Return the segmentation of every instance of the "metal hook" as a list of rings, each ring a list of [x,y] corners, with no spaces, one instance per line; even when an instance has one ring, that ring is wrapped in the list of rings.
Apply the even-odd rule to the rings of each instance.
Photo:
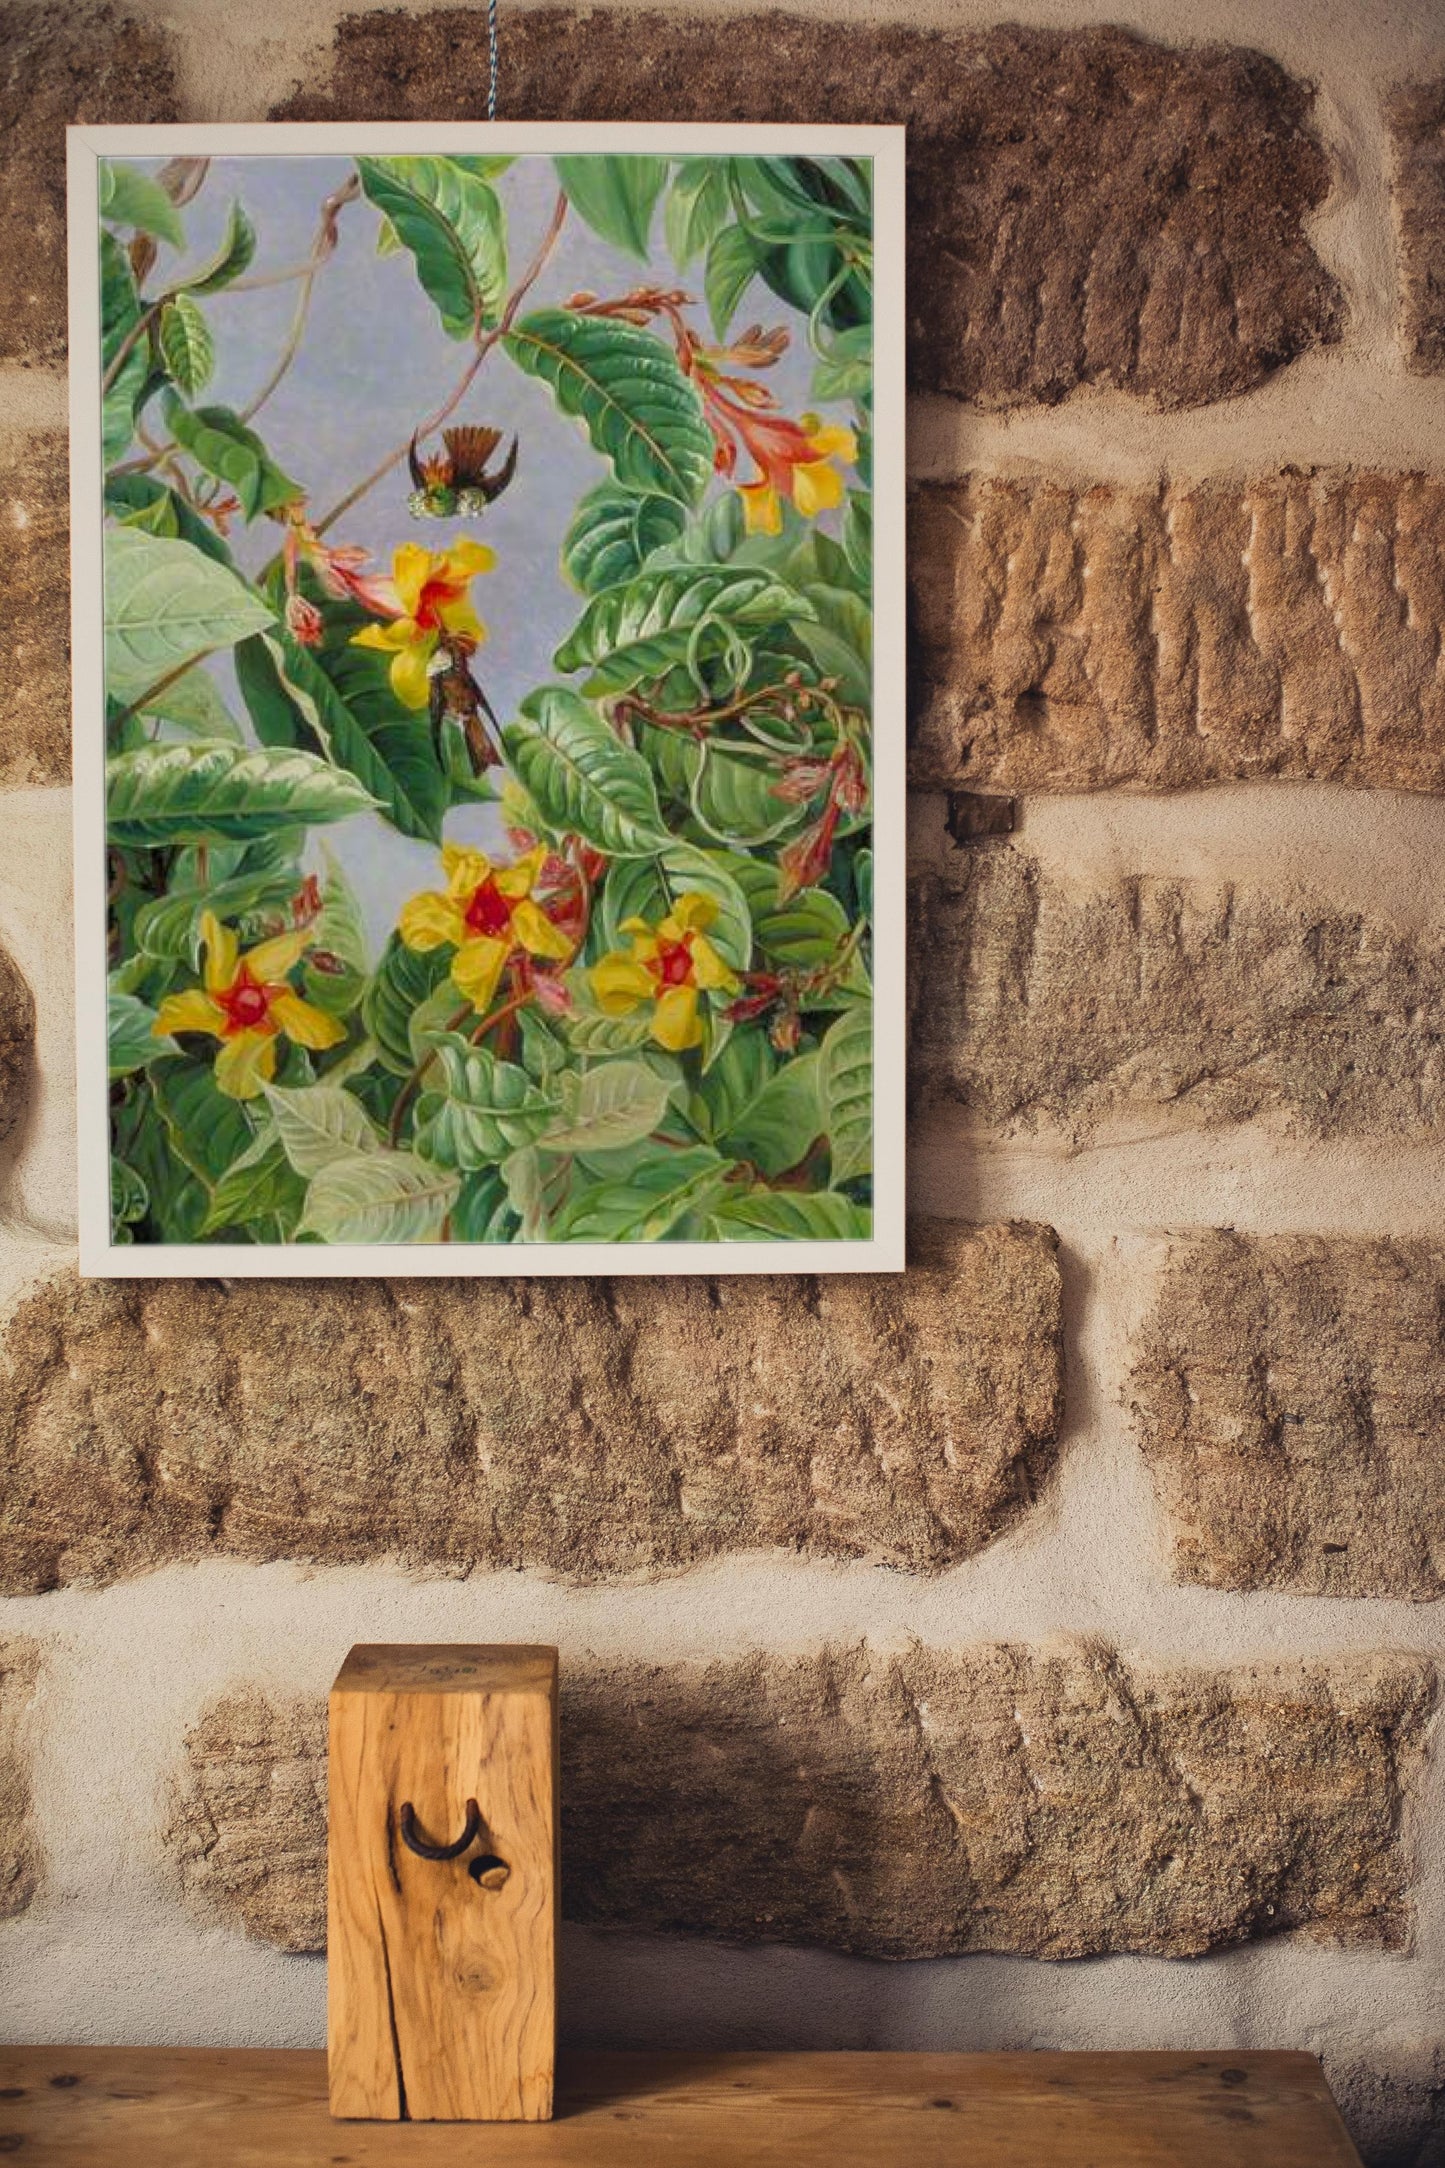
[[[413,1805],[408,1800],[400,1808],[400,1831],[404,1844],[418,1856],[431,1861],[446,1861],[459,1857],[478,1836],[483,1826],[480,1810],[475,1798],[466,1801],[466,1822],[461,1836],[451,1844],[433,1845],[418,1835]]]

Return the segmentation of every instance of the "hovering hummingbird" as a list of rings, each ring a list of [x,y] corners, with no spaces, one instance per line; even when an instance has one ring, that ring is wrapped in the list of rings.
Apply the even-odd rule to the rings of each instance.
[[[479,517],[510,483],[516,471],[518,446],[515,435],[502,463],[489,473],[488,464],[501,442],[502,431],[483,426],[458,426],[442,431],[442,451],[421,457],[415,433],[409,447],[408,462],[414,488],[408,498],[408,509],[414,518]]]
[[[470,666],[467,647],[443,637],[428,665],[428,707],[433,740],[440,766],[447,767],[444,736],[446,722],[455,722],[462,733],[474,775],[481,775],[488,766],[503,764],[499,748],[500,730],[494,711]]]

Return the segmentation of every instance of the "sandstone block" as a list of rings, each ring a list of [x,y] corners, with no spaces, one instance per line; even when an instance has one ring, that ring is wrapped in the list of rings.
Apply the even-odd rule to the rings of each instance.
[[[1445,1422],[1445,1247],[1422,1242],[1286,1235],[1252,1238],[1217,1230],[1173,1249],[1137,1353],[1133,1390],[1141,1444],[1171,1527],[1178,1577],[1207,1586],[1360,1597],[1436,1598],[1445,1592],[1445,1471],[1439,1445]]]
[[[781,12],[712,19],[628,10],[514,10],[503,36],[499,110],[510,118],[907,122],[909,133],[909,284],[914,377],[921,385],[994,405],[1059,400],[1082,384],[1117,385],[1170,408],[1244,391],[1312,345],[1339,336],[1340,292],[1304,238],[1302,219],[1325,198],[1331,180],[1324,152],[1307,125],[1311,94],[1261,52],[1217,45],[1175,50],[1112,26],[1067,32],[1003,25],[979,34],[812,20]],[[419,16],[388,10],[347,15],[338,27],[331,79],[302,87],[277,118],[471,118],[485,113],[487,51],[473,11],[442,7]]]
[[[1263,776],[1433,791],[1445,788],[1445,481],[1424,475],[1333,470],[1140,488],[976,477],[963,485],[925,485],[914,494],[910,554],[920,704],[911,775],[923,787],[985,786],[1002,792],[1182,787]]]
[[[1437,939],[1420,938],[1292,889],[1148,877],[1077,886],[1044,876],[1035,862],[1008,845],[959,853],[916,883],[912,933],[912,1077],[922,1105],[960,1108],[969,1126],[988,1132],[1038,1131],[1080,1143],[1103,1129],[1205,1128],[1265,1119],[1282,1131],[1309,1136],[1425,1136],[1445,1131],[1445,962]]]
[[[1395,168],[1392,191],[1401,279],[1401,332],[1409,365],[1419,373],[1436,373],[1445,368],[1445,75],[1428,82],[1404,85],[1396,91],[1386,107],[1394,141]]]
[[[24,1718],[38,1677],[39,1655],[37,1644],[20,1636],[0,1639],[0,1919],[13,1917],[27,1909],[40,1879],[40,1848],[31,1817],[31,1788]]]
[[[1128,1951],[1180,1957],[1294,1929],[1320,1940],[1401,1947],[1408,1936],[1410,1867],[1399,1828],[1434,1690],[1428,1665],[1402,1656],[1213,1671],[1151,1668],[1090,1642],[897,1653],[838,1647],[800,1658],[756,1654],[703,1667],[563,1664],[563,1902],[567,1918],[613,1928],[750,1943],[811,1943],[874,1957],[917,1958],[987,1951],[1060,1958]],[[314,1788],[323,1767],[324,1713],[319,1703],[270,1706],[246,1689],[208,1710],[188,1739],[171,1832],[193,1905],[293,1947],[319,1947],[324,1936],[324,1813]]]
[[[117,6],[60,5],[54,0],[11,0],[0,15],[0,195],[7,205],[13,234],[24,240],[7,248],[0,266],[0,358],[33,365],[62,361],[66,350],[65,127],[77,123],[173,121],[178,118],[169,37],[152,23]]]
[[[65,433],[48,431],[24,436],[9,434],[0,443],[0,624],[5,666],[0,686],[0,788],[69,781],[71,767],[67,465]]]
[[[1046,1227],[919,1224],[906,1275],[651,1281],[103,1283],[56,1278],[25,1297],[0,1345],[0,1587],[34,1590],[212,1554],[341,1562],[395,1554],[419,1570],[461,1575],[481,1566],[537,1567],[583,1581],[680,1568],[723,1553],[769,1547],[932,1570],[973,1553],[1018,1519],[1052,1463],[1061,1405],[1060,1298],[1054,1235]]]

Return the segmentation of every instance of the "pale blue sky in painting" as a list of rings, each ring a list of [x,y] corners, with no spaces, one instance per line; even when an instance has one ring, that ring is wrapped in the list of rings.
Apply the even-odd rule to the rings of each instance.
[[[337,250],[318,278],[301,352],[254,424],[281,465],[306,487],[318,512],[329,506],[446,399],[466,364],[467,345],[447,338],[405,252],[377,257],[378,213],[362,199],[342,211]],[[510,490],[477,522],[414,521],[405,509],[410,483],[404,463],[357,504],[327,538],[367,547],[379,568],[389,568],[393,548],[409,539],[437,547],[464,531],[486,540],[497,551],[497,569],[477,581],[472,594],[490,634],[477,670],[502,721],[531,688],[556,677],[551,653],[579,615],[581,599],[561,575],[558,549],[579,497],[608,471],[577,426],[559,416],[546,389],[494,351],[452,419],[489,424],[520,437],[519,470]],[[322,202],[353,170],[347,158],[272,155],[214,159],[203,190],[184,213],[191,254],[199,260],[219,242],[231,200],[239,197],[259,233],[252,275],[298,262],[310,253]],[[203,304],[215,334],[218,368],[203,400],[244,408],[269,375],[286,337],[298,290],[288,285],[208,296]],[[357,886],[378,951],[407,896],[438,883],[435,848],[399,835],[376,816],[365,816],[323,831]],[[556,305],[579,288],[613,296],[640,282],[682,286],[701,300],[700,264],[683,274],[666,252],[659,213],[646,268],[598,239],[573,215],[527,306]],[[518,277],[539,244],[557,193],[550,158],[521,157],[497,182],[507,213],[511,278]],[[737,322],[788,323],[795,344],[766,380],[790,414],[807,407],[811,367],[802,319],[759,285],[744,298]],[[472,805],[449,813],[446,835],[494,848],[502,838],[496,807]],[[275,553],[279,530],[265,519],[231,535],[238,563],[253,573]],[[232,710],[245,718],[228,666],[217,666]],[[165,279],[171,260],[165,252],[152,282]]]

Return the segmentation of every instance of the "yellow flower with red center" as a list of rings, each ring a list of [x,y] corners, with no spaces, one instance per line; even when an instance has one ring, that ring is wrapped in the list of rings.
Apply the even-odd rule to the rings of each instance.
[[[305,928],[276,936],[241,954],[237,934],[208,911],[202,917],[203,985],[164,998],[151,1031],[158,1037],[200,1032],[223,1042],[214,1064],[215,1083],[228,1097],[243,1100],[255,1097],[275,1073],[279,1038],[283,1033],[296,1045],[320,1052],[345,1039],[345,1026],[294,992],[288,977],[312,942]]]
[[[391,688],[402,705],[415,711],[426,707],[428,699],[428,666],[443,637],[467,653],[485,641],[487,631],[468,598],[471,580],[494,567],[496,554],[484,544],[463,538],[439,553],[409,542],[394,552],[392,578],[395,606],[389,622],[367,626],[352,636],[352,644],[389,653]]]
[[[672,912],[654,926],[638,916],[623,921],[620,931],[632,936],[630,953],[611,951],[591,967],[588,975],[593,995],[605,1016],[626,1016],[645,1003],[652,1004],[651,1036],[668,1051],[679,1052],[700,1045],[703,1035],[698,998],[704,990],[738,994],[741,983],[705,935],[717,914],[716,901],[697,892],[688,892],[680,896]]]
[[[836,463],[855,464],[858,450],[855,432],[846,427],[822,422],[817,415],[805,414],[797,424],[782,418],[751,418],[739,432],[761,471],[757,480],[737,484],[747,533],[774,535],[782,530],[782,499],[789,498],[803,517],[812,518],[843,503],[846,483]]]
[[[449,944],[457,949],[449,970],[453,983],[478,1011],[485,1011],[493,999],[507,962],[520,952],[534,958],[561,962],[571,956],[574,944],[532,897],[547,852],[541,844],[509,866],[495,866],[483,851],[449,843],[440,853],[447,882],[446,892],[427,892],[411,898],[400,911],[399,930],[404,946],[421,953]]]

